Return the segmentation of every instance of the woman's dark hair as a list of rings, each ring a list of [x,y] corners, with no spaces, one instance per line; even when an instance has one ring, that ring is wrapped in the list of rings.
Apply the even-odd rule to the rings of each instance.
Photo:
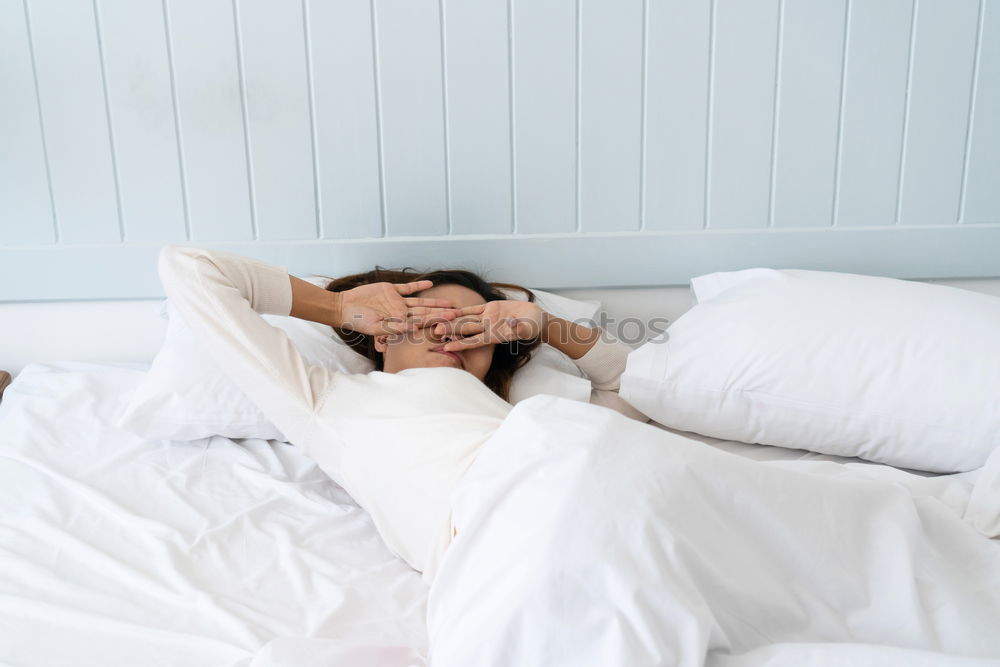
[[[536,300],[534,295],[528,288],[508,283],[490,283],[472,271],[460,269],[444,269],[420,272],[408,267],[401,269],[387,269],[376,266],[374,270],[333,279],[326,287],[327,291],[341,292],[366,284],[381,282],[400,283],[424,280],[430,280],[434,285],[455,284],[471,289],[488,301],[507,300],[507,296],[501,289],[522,291],[530,302]],[[484,384],[504,400],[509,400],[510,387],[515,371],[525,365],[540,341],[536,339],[501,343],[495,346],[490,367],[484,379]],[[384,367],[383,355],[375,349],[373,336],[342,328],[334,328],[341,339],[355,351],[373,361],[377,370],[381,371]]]

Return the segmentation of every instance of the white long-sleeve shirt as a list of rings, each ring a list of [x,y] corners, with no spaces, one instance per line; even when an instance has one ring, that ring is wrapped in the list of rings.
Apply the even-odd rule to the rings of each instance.
[[[217,363],[292,443],[299,447],[367,511],[390,550],[420,572],[429,585],[454,532],[448,496],[472,462],[479,447],[493,434],[512,407],[470,373],[454,367],[414,368],[392,373],[343,374],[305,361],[284,331],[268,324],[260,314],[289,315],[293,301],[288,269],[236,254],[168,244],[160,253],[158,269],[165,292],[187,325],[211,352]],[[630,348],[617,341],[602,340],[576,362],[593,383],[592,401],[611,407],[643,421],[647,419],[617,396],[618,383]]]

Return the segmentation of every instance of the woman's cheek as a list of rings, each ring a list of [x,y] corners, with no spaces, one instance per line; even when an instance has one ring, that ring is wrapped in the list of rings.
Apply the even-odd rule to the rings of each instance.
[[[486,346],[474,349],[476,354],[474,366],[476,375],[481,379],[484,379],[489,370],[492,361],[493,353],[492,346]]]

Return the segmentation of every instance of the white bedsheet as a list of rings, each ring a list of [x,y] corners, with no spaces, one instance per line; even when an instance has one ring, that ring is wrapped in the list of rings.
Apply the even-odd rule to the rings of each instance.
[[[633,422],[609,410],[541,395],[518,405],[483,448],[452,497],[457,534],[431,589],[429,604],[430,660],[435,667],[530,665],[562,666],[671,665],[723,667],[769,665],[989,665],[1000,658],[1000,541],[985,538],[960,519],[971,485],[959,478],[929,478],[879,466],[811,460],[762,462],[732,455],[674,433]]]
[[[144,373],[145,364],[58,363],[28,365],[4,394],[0,414],[0,664],[14,666],[195,666],[422,665],[426,647],[426,587],[415,572],[387,550],[366,513],[319,469],[290,445],[259,440],[146,441],[114,428],[114,418]]]
[[[732,443],[637,424],[597,406],[537,399],[516,411],[489,443],[454,497],[460,534],[432,591],[431,620],[435,665],[580,665],[707,664],[713,667],[772,665],[980,665],[997,650],[998,542],[979,537],[958,521],[976,475],[920,476],[883,466],[790,450]],[[365,512],[291,445],[258,440],[143,441],[112,426],[147,365],[67,363],[31,364],[15,379],[0,407],[0,663],[6,666],[225,665],[252,667],[423,667],[428,648],[426,588],[417,574],[387,551]],[[754,627],[771,605],[801,621],[782,632]],[[846,499],[827,487],[850,489],[848,511],[817,518]],[[796,585],[774,588],[775,571]]]

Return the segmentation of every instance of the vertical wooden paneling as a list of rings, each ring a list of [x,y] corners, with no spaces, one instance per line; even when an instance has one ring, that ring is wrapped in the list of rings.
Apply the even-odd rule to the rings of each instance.
[[[382,138],[385,211],[387,235],[398,236],[447,233],[448,228],[446,193],[446,176],[440,18],[439,0],[372,0],[375,4],[376,38]]]
[[[511,0],[513,87],[513,107],[515,220],[518,233],[570,232],[576,229],[576,18],[576,0]]]
[[[190,235],[192,241],[251,240],[253,235],[240,80],[237,59],[236,26],[231,2],[192,0],[166,0],[166,14],[174,76]]]
[[[447,140],[451,234],[506,233],[512,229],[511,185],[511,146],[508,54],[508,0],[487,0],[471,3],[466,0],[442,0],[445,49],[445,85],[447,104]]]
[[[1000,223],[1000,4],[995,0],[982,0],[978,63],[970,130],[964,207],[962,223]]]
[[[377,118],[370,0],[335,2],[310,0],[307,5],[319,190],[321,234],[324,238],[375,237],[382,234],[382,225]]]
[[[184,240],[232,249],[250,240],[255,253],[302,258],[341,253],[359,268],[394,257],[418,265],[456,256],[516,273],[550,260],[549,272],[578,285],[651,284],[755,263],[923,276],[996,275],[1000,209],[1000,0],[402,0],[145,0],[10,0],[0,5],[0,245],[8,272],[43,275],[31,288],[7,281],[7,298],[127,297],[150,293],[120,280],[122,261],[152,268],[145,254],[158,243]],[[97,266],[86,282],[70,285],[64,277]]]
[[[893,225],[895,220],[902,141],[912,16],[912,0],[885,0],[871,3],[854,0],[850,3],[844,98],[835,225]]]
[[[311,119],[308,86],[303,8],[299,2],[272,3],[267,0],[236,0],[247,110],[250,162],[258,239],[279,240],[318,238]]]
[[[907,132],[904,138],[904,159],[902,167],[898,224],[950,224],[958,221],[961,193],[961,177],[965,149],[978,17],[978,2],[945,0],[919,0],[915,23]]]
[[[581,231],[615,231],[638,230],[640,225],[639,191],[640,184],[643,0],[580,0],[580,89],[579,224]]]
[[[703,0],[675,0],[671,2],[648,2],[645,135],[644,217],[646,230],[685,230],[700,229],[704,226],[705,206],[705,175],[710,25],[711,3]]]
[[[160,3],[125,0],[98,0],[96,4],[101,30],[110,113],[113,124],[119,189],[125,240],[144,242],[186,240],[185,219],[171,81],[163,9]]]
[[[835,0],[819,3],[808,0],[785,0],[783,4],[782,45],[779,67],[779,90],[775,144],[775,168],[772,198],[772,225],[787,227],[827,226],[832,224],[832,216],[840,106],[843,55],[845,43],[845,20],[846,0]]]
[[[717,0],[715,10],[714,43],[714,67],[711,115],[708,228],[764,227],[768,225],[769,211],[778,19],[778,0]]]
[[[55,231],[46,164],[44,140],[41,128],[29,37],[23,5],[19,2],[2,2],[0,6],[0,86],[3,90],[3,100],[0,104],[0,216],[0,244],[40,244],[55,242]]]
[[[45,136],[56,217],[59,227],[59,241],[67,243],[119,242],[121,237],[109,121],[105,101],[105,90],[95,17],[92,4],[88,2],[63,2],[59,0],[30,0],[27,4],[34,48],[42,120]]]

